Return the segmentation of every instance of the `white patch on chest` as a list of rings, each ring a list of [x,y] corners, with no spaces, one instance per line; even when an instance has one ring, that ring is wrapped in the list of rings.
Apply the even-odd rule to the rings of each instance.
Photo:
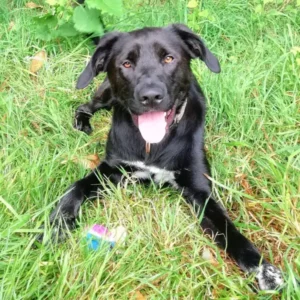
[[[160,184],[168,183],[172,185],[173,187],[177,188],[178,186],[175,180],[175,175],[173,171],[171,171],[153,166],[145,165],[143,162],[139,161],[124,161],[122,162],[126,164],[134,167],[138,169],[132,173],[132,176],[139,179],[150,179],[153,175],[153,179],[155,183]]]

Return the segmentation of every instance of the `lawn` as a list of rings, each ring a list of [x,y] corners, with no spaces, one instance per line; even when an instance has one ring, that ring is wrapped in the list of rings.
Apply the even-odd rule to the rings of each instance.
[[[90,137],[72,128],[74,112],[79,105],[89,100],[90,94],[102,80],[102,75],[88,88],[82,91],[75,90],[76,79],[84,67],[94,46],[85,36],[47,41],[37,40],[33,34],[32,17],[51,9],[43,0],[39,2],[44,8],[28,8],[22,0],[2,0],[0,11],[0,288],[0,299],[195,299],[300,299],[300,290],[295,287],[300,273],[300,62],[300,1],[264,0],[232,0],[198,1],[196,8],[189,8],[184,0],[126,0],[124,17],[118,19],[109,17],[105,19],[110,28],[127,31],[145,26],[160,26],[182,21],[199,33],[220,60],[222,71],[219,75],[210,73],[201,61],[193,61],[193,69],[207,97],[206,144],[209,160],[211,164],[215,198],[224,204],[239,230],[254,242],[267,259],[283,270],[286,284],[282,294],[275,292],[255,292],[256,283],[253,277],[247,277],[199,228],[197,220],[178,192],[153,185],[147,188],[129,181],[124,187],[107,186],[105,193],[97,201],[84,203],[76,229],[67,241],[58,245],[34,245],[34,237],[56,203],[69,185],[87,174],[96,161],[103,159],[111,112],[101,112],[92,119],[94,131]],[[116,247],[110,253],[105,249],[96,252],[88,251],[84,241],[85,227],[94,223],[103,224],[110,228],[122,225],[126,227],[128,235],[125,245]],[[47,54],[48,59],[36,75],[31,75],[29,70],[32,57],[43,49]]]

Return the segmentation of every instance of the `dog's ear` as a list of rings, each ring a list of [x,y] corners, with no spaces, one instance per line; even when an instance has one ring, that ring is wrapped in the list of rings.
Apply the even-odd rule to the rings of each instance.
[[[101,38],[95,51],[86,67],[79,77],[76,86],[77,89],[82,89],[86,87],[92,80],[96,76],[101,72],[105,72],[107,67],[111,50],[114,44],[120,37],[123,34],[119,32],[112,32],[105,35]]]
[[[188,49],[189,55],[190,53],[191,58],[200,58],[212,72],[217,73],[221,71],[219,62],[218,60],[210,51],[205,45],[203,41],[193,32],[186,26],[182,24],[174,24],[169,27],[184,41],[184,42]]]

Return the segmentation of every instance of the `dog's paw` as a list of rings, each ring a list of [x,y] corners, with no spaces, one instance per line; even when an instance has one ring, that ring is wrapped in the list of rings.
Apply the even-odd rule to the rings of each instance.
[[[90,117],[90,116],[84,113],[80,112],[76,112],[74,123],[74,128],[80,131],[82,131],[89,135],[92,131],[92,128],[89,121]]]
[[[281,271],[277,268],[270,264],[262,264],[257,270],[256,277],[258,281],[260,289],[263,290],[275,290],[280,288],[283,284],[284,283],[283,278]]]
[[[71,218],[67,219],[67,218],[58,218],[56,219],[51,221],[49,230],[46,233],[46,226],[43,225],[40,227],[44,232],[36,236],[35,240],[39,243],[60,243],[67,239],[70,233],[70,231],[75,229],[76,227],[75,219]]]

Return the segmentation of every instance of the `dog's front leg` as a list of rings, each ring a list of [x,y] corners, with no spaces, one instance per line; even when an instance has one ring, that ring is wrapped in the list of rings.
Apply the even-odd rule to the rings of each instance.
[[[209,187],[207,186],[205,190],[200,190],[192,187],[182,186],[183,190],[183,194],[187,201],[194,207],[197,214],[201,219],[201,226],[205,232],[211,235],[219,246],[223,249],[234,259],[243,271],[251,273],[255,273],[261,290],[275,290],[283,284],[283,279],[280,270],[275,267],[263,259],[256,247],[244,236],[239,232],[233,223],[229,218],[226,212],[211,196],[209,192]]]
[[[51,234],[50,240],[55,241],[60,241],[64,239],[68,230],[74,229],[76,225],[76,219],[78,215],[80,207],[86,199],[96,197],[99,190],[103,189],[102,179],[108,179],[115,184],[120,182],[122,175],[118,167],[113,167],[103,161],[92,173],[80,180],[75,182],[66,192],[60,200],[58,204],[51,214],[50,216]],[[41,242],[44,238],[44,234],[37,236],[37,240]]]
[[[76,110],[75,114],[74,123],[74,128],[89,134],[93,131],[90,123],[90,119],[93,115],[95,113],[101,109],[111,109],[113,101],[110,84],[107,78],[106,78],[96,91],[91,101],[79,106]]]

